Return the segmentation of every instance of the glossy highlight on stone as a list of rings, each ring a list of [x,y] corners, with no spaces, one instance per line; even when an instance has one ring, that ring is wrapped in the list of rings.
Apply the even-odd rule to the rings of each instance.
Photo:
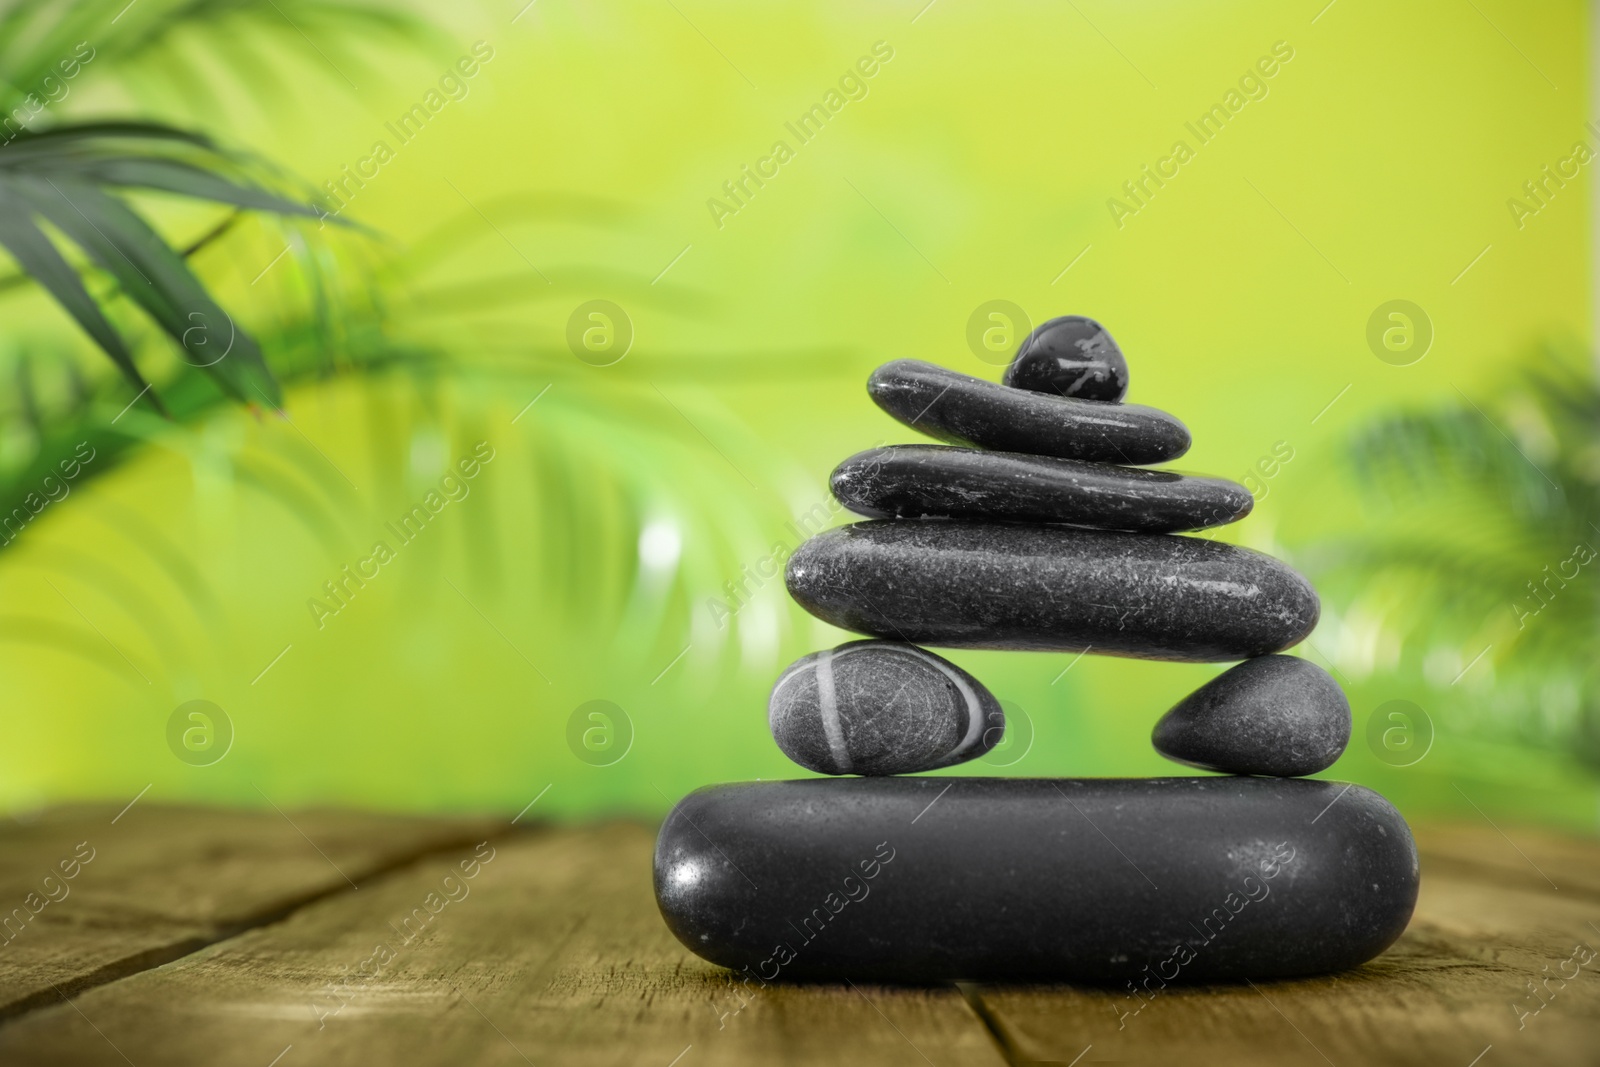
[[[1197,981],[1287,978],[1352,968],[1384,951],[1404,930],[1418,894],[1417,856],[1409,828],[1388,802],[1367,788],[1301,778],[1030,779],[894,777],[747,783],[703,788],[680,801],[658,835],[654,867],[656,898],[669,928],[692,952],[761,983],[794,979],[925,982],[952,980],[1178,984]]]
[[[1092,319],[1080,316],[1061,316],[1050,320],[1033,330],[1024,341],[1003,375],[1004,385],[1054,395],[1106,402],[1120,402],[1128,389],[1128,365],[1119,347],[1102,325]]]
[[[1153,408],[1055,396],[999,385],[918,360],[902,359],[882,365],[869,377],[868,394],[889,414],[918,431],[951,444],[1097,462],[1143,465],[1174,460],[1188,451],[1191,441],[1188,429],[1175,417]]]
[[[998,702],[979,681],[954,664],[930,652],[902,642],[866,640],[807,655],[790,666],[776,682],[769,699],[769,725],[776,743],[791,760],[808,769],[831,775],[883,775],[913,773],[958,764],[979,757],[997,745],[1004,734],[1004,714]]]
[[[1178,762],[1223,773],[1289,777],[1313,774],[1332,765],[1344,751],[1351,733],[1352,719],[1349,702],[1337,682],[1322,667],[1295,656],[1273,655],[1247,660],[1206,683],[1167,712],[1154,728],[1151,741],[1159,753]]]
[[[932,445],[893,445],[861,452],[840,464],[831,475],[832,494],[848,509],[871,518],[973,518],[1067,524],[1103,529],[1158,533],[1200,529],[1234,522],[1250,512],[1254,500],[1246,488],[1230,480],[1040,456]]]
[[[914,522],[872,520],[829,530],[805,542],[787,563],[786,584],[794,600],[832,625],[869,635],[933,646],[1094,653],[1180,661],[1229,661],[1281,651],[1308,636],[1317,622],[1320,604],[1310,584],[1289,566],[1258,552],[1195,538],[976,521]]]

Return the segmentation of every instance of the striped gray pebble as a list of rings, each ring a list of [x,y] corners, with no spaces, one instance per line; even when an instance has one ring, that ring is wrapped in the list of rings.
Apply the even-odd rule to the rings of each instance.
[[[826,774],[880,776],[924,771],[972,760],[991,750],[1004,736],[1004,714],[995,698],[973,676],[940,657],[909,643],[866,639],[808,655],[791,665],[776,682],[769,700],[769,725],[780,750],[801,766]]]

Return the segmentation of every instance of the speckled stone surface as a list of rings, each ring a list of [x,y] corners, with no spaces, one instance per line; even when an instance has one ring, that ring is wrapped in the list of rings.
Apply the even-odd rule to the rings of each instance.
[[[1024,341],[1004,374],[1003,383],[1009,386],[1055,395],[1107,402],[1121,401],[1128,389],[1128,365],[1119,347],[1100,323],[1082,316],[1061,316],[1050,320],[1033,330]]]
[[[1254,500],[1246,488],[1230,480],[1040,456],[932,445],[895,445],[864,451],[844,461],[834,471],[830,482],[835,497],[851,511],[873,518],[933,518],[964,517],[1070,524],[1096,528],[1157,533],[1199,529],[1234,522],[1250,512]]]
[[[829,530],[805,542],[787,563],[786,582],[791,596],[811,613],[836,626],[869,635],[933,646],[1080,652],[1183,661],[1229,661],[1280,651],[1301,641],[1316,625],[1320,604],[1311,585],[1288,565],[1251,550],[1194,538],[975,521],[905,522],[874,520]]]
[[[1411,914],[1418,888],[1417,853],[1408,827],[1390,804],[1367,788],[1306,779],[1203,777],[1122,780],[892,777],[733,784],[700,789],[680,802],[659,831],[654,868],[657,901],[668,926],[688,948],[714,963],[743,971],[761,982],[799,978],[921,982],[953,979],[1105,983],[1205,981],[1282,978],[1343,970],[1375,957],[1401,934]]]
[[[1228,773],[1289,777],[1313,774],[1332,765],[1344,751],[1351,733],[1352,717],[1348,700],[1337,682],[1318,665],[1293,656],[1273,655],[1248,660],[1219,675],[1174,706],[1155,726],[1151,739],[1157,751],[1170,759],[1196,767]]]
[[[1176,417],[1148,407],[1051,396],[989,382],[921,361],[902,359],[880,366],[869,378],[868,392],[877,404],[901,422],[946,443],[998,450],[1129,465],[1164,462],[1181,456],[1191,445],[1189,432]]]
[[[983,755],[1002,740],[1005,716],[999,704],[981,683],[956,665],[928,651],[901,642],[857,641],[805,656],[790,666],[776,682],[769,699],[769,724],[775,741],[788,757],[805,768],[827,774],[885,775],[911,773],[954,765]]]

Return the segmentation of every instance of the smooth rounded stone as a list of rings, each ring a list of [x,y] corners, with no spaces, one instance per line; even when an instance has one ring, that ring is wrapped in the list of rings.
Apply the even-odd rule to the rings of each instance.
[[[1024,341],[1003,375],[1003,385],[1054,395],[1106,402],[1120,402],[1128,389],[1128,365],[1119,347],[1102,325],[1092,319],[1080,316],[1062,316],[1050,320],[1033,330]]]
[[[1160,754],[1178,762],[1223,773],[1292,777],[1312,774],[1330,767],[1344,751],[1351,733],[1352,717],[1348,700],[1337,682],[1319,666],[1295,656],[1270,655],[1244,661],[1203,685],[1167,712],[1154,728],[1151,741]]]
[[[834,496],[848,509],[871,518],[985,518],[1156,533],[1198,529],[1230,523],[1244,517],[1253,507],[1253,497],[1243,485],[1223,479],[1049,457],[931,445],[896,445],[872,449],[848,458],[835,469],[830,482]]]
[[[903,522],[872,520],[828,530],[802,544],[787,564],[786,583],[791,596],[808,611],[832,625],[869,635],[933,646],[1094,653],[1179,661],[1230,661],[1278,652],[1303,640],[1315,627],[1321,606],[1311,585],[1292,568],[1259,552],[1196,538],[977,521]]]
[[[925,434],[951,444],[1089,461],[1142,465],[1174,460],[1186,452],[1192,442],[1187,428],[1177,418],[1153,408],[1055,396],[999,385],[918,360],[900,359],[880,366],[869,378],[868,393],[891,416]]]
[[[1268,778],[1042,779],[895,777],[744,783],[703,788],[680,801],[661,829],[654,856],[657,902],[669,928],[692,951],[757,983],[798,979],[925,982],[953,980],[1136,983],[1151,992],[1168,983],[1306,976],[1352,968],[1378,955],[1401,935],[1411,915],[1418,888],[1417,854],[1409,829],[1390,803],[1367,788],[1317,780]]]
[[[954,664],[930,652],[902,642],[869,640],[853,642],[803,657],[788,668],[774,685],[769,701],[769,724],[776,743],[791,760],[808,769],[831,775],[887,775],[913,773],[961,763],[987,753],[1004,735],[1004,714],[998,702],[979,681]]]

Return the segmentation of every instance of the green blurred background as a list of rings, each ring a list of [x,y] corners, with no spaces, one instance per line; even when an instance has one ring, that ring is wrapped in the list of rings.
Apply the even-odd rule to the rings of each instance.
[[[969,319],[986,302],[1100,318],[1130,358],[1133,401],[1174,411],[1196,437],[1180,468],[1251,480],[1256,512],[1218,536],[1288,558],[1319,582],[1325,618],[1301,653],[1336,670],[1355,708],[1356,736],[1330,775],[1378,787],[1413,818],[1501,816],[1593,831],[1600,816],[1592,655],[1600,580],[1584,568],[1535,616],[1518,615],[1514,598],[1600,531],[1589,526],[1599,407],[1560,407],[1591,396],[1589,168],[1536,203],[1522,187],[1588,144],[1588,10],[1580,3],[1102,3],[737,5],[710,0],[514,1],[412,8],[388,24],[338,3],[54,3],[99,51],[33,126],[134,115],[208,132],[290,195],[309,200],[358,165],[371,177],[345,186],[344,227],[247,214],[189,257],[190,267],[261,346],[284,388],[283,410],[228,400],[91,267],[83,270],[176,417],[162,420],[55,304],[25,280],[0,291],[6,507],[38,487],[41,469],[86,440],[97,458],[0,553],[0,670],[6,705],[0,800],[14,814],[77,798],[354,806],[422,810],[534,810],[549,816],[654,815],[706,782],[795,775],[765,729],[767,688],[793,657],[849,638],[796,609],[777,580],[757,579],[729,618],[727,584],[796,541],[791,522],[827,503],[826,474],[846,454],[912,436],[869,403],[863,381],[877,363],[908,355],[997,380],[1005,355],[969,345]],[[1017,740],[975,774],[1152,775],[1175,771],[1147,743],[1158,715],[1221,668],[1072,656],[952,652],[1014,710]],[[225,757],[195,766],[168,744],[175,708],[210,700],[232,725]],[[125,193],[180,248],[229,217],[228,208],[157,193]],[[1384,359],[1368,340],[1369,318],[1390,300],[1412,301],[1431,324],[1431,345]],[[493,457],[408,545],[388,530],[483,441]],[[589,351],[569,345],[569,319],[593,299],[622,308],[631,345]],[[880,62],[806,144],[787,128],[876,50]],[[390,126],[472,55],[476,69],[404,144]],[[793,154],[731,214],[708,204],[782,140]],[[342,606],[323,590],[382,540],[395,555]],[[1124,189],[1181,141],[1193,155],[1139,204]],[[1205,144],[1188,128],[1233,91],[1240,105]],[[611,701],[612,735],[583,705]]]

